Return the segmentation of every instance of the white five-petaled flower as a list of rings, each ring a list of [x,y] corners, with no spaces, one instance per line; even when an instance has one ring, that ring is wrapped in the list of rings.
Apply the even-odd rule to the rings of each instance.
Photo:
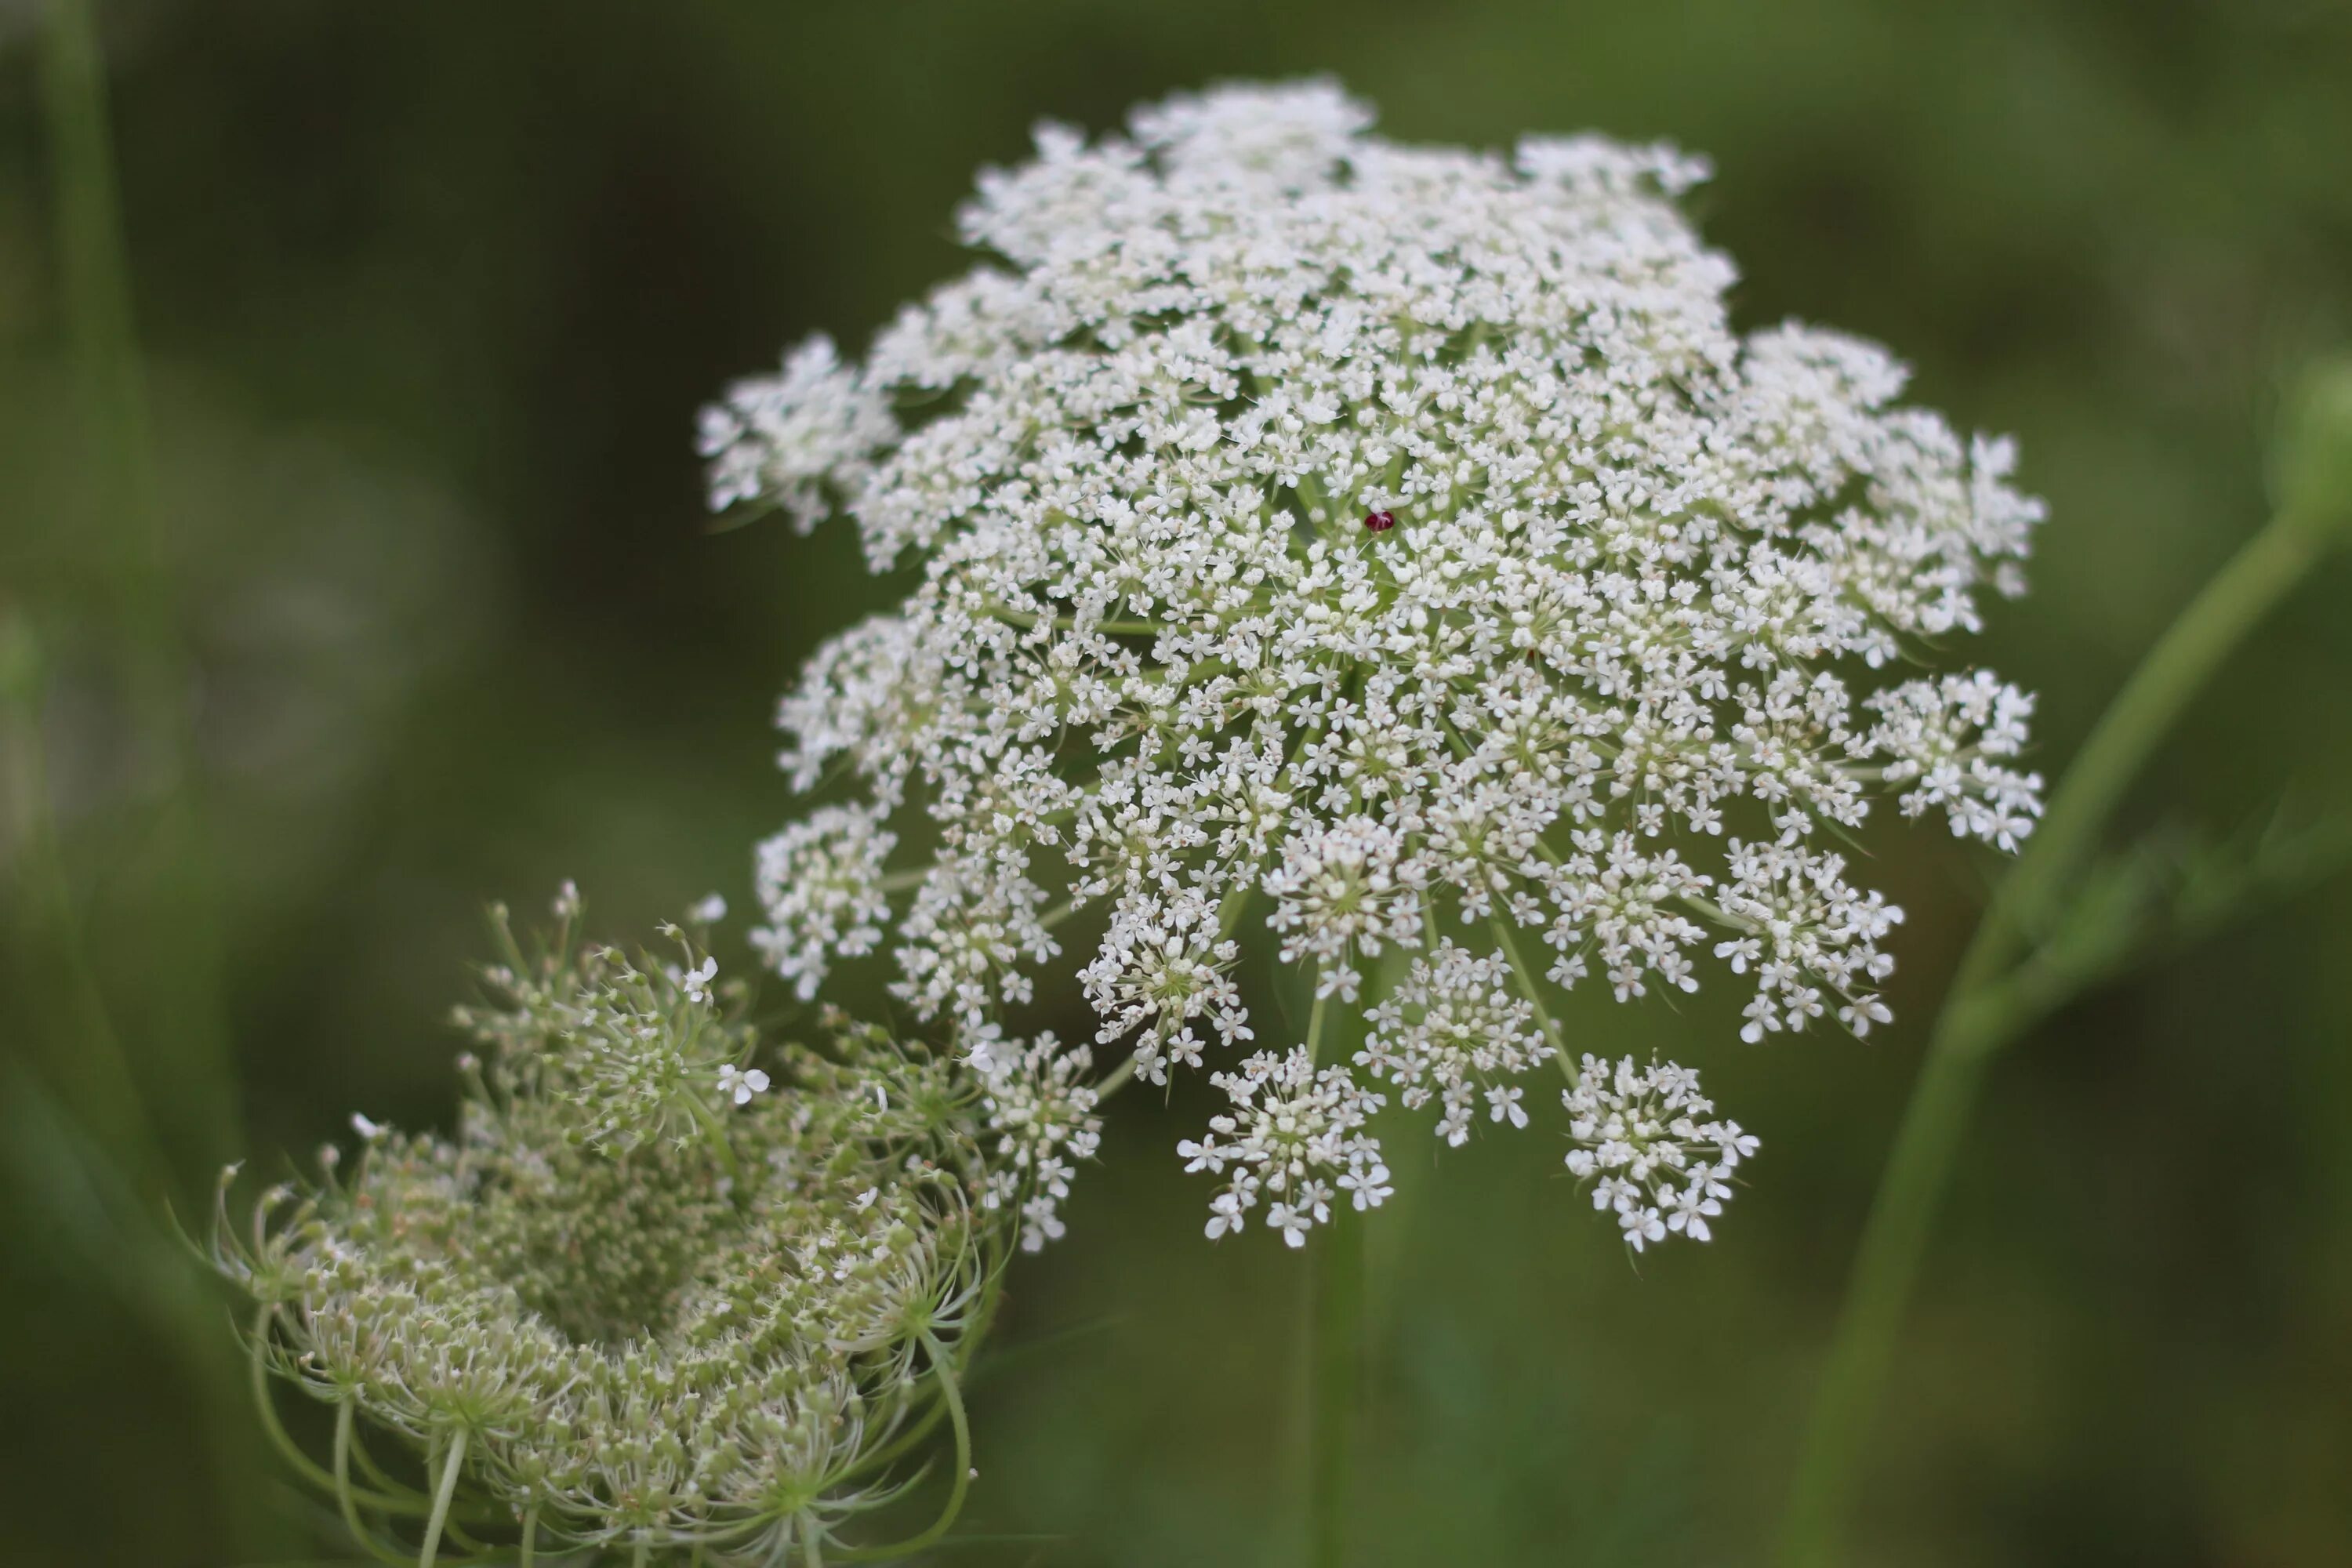
[[[688,1002],[699,1004],[707,1000],[717,973],[718,965],[715,957],[706,956],[700,963],[685,971],[681,978],[681,987]]]
[[[764,1070],[758,1068],[742,1069],[731,1063],[720,1066],[718,1074],[719,1090],[722,1097],[730,1098],[737,1106],[747,1105],[755,1095],[765,1092],[770,1087],[770,1077]]]
[[[1831,1019],[1858,1033],[1885,1021],[1886,940],[1901,917],[1834,844],[1883,801],[2007,850],[2032,828],[2041,783],[2020,770],[2032,698],[1983,671],[1903,676],[1979,626],[1984,591],[2011,592],[2042,508],[2011,486],[2014,450],[1900,403],[1905,370],[1878,346],[1799,323],[1736,332],[1724,302],[1734,268],[1703,243],[1675,202],[1706,167],[1671,148],[1530,137],[1507,155],[1392,144],[1331,84],[1226,88],[1137,110],[1124,136],[1043,128],[1032,163],[986,173],[960,222],[983,263],[906,309],[856,362],[817,339],[705,415],[712,502],[771,502],[803,525],[845,513],[875,566],[920,574],[903,603],[826,643],[779,709],[794,787],[846,787],[761,848],[762,952],[808,997],[836,958],[887,950],[903,1002],[993,1072],[1005,1010],[1030,999],[1068,913],[1108,907],[1083,982],[1105,1045],[1128,1039],[1148,1080],[1254,1036],[1234,975],[1240,934],[1271,929],[1285,962],[1312,962],[1327,1005],[1362,1005],[1370,969],[1402,950],[1406,977],[1352,1066],[1262,1054],[1226,1075],[1233,1130],[1181,1145],[1192,1166],[1229,1176],[1208,1226],[1222,1235],[1260,1204],[1288,1241],[1326,1217],[1334,1192],[1382,1192],[1368,1133],[1280,1152],[1265,1104],[1354,1105],[1361,1068],[1461,1142],[1478,1111],[1516,1127],[1527,1115],[1508,1079],[1559,1054],[1529,975],[1566,988],[1595,973],[1619,1000],[1697,990],[1710,966],[1753,987],[1743,1032],[1754,1041]],[[1633,1245],[1706,1231],[1720,1194],[1674,1188],[1601,1188]],[[935,846],[924,865],[886,871],[901,839]]]

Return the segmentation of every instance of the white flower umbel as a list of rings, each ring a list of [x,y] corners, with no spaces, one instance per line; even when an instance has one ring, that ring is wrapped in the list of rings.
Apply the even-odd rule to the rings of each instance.
[[[1573,1085],[1562,1093],[1570,1118],[1570,1137],[1580,1146],[1566,1156],[1566,1166],[1581,1181],[1591,1181],[1594,1208],[1616,1214],[1627,1245],[1635,1252],[1675,1233],[1702,1241],[1712,1238],[1708,1222],[1732,1195],[1728,1176],[1759,1144],[1735,1122],[1699,1120],[1713,1115],[1713,1103],[1699,1094],[1696,1072],[1666,1062],[1637,1069],[1630,1057],[1613,1065],[1587,1054]]]
[[[1057,1209],[1066,1196],[1074,1161],[1092,1158],[1099,1144],[1100,1121],[1094,1113],[1097,1096],[1084,1080],[1092,1066],[1092,1053],[1082,1045],[1065,1052],[1049,1031],[1002,1062],[982,1100],[991,1130],[997,1133],[996,1159],[982,1195],[983,1206],[992,1209],[1016,1205],[1021,1215],[1023,1249],[1034,1252],[1066,1232]]]
[[[1373,1075],[1397,1085],[1403,1107],[1416,1110],[1436,1099],[1441,1110],[1436,1132],[1455,1147],[1466,1142],[1482,1097],[1491,1121],[1527,1126],[1522,1090],[1500,1080],[1523,1072],[1555,1054],[1538,1029],[1533,1007],[1517,990],[1509,965],[1500,958],[1478,956],[1443,940],[1430,960],[1417,959],[1395,993],[1369,1014],[1372,1033],[1355,1060]]]
[[[804,1001],[814,997],[834,957],[868,953],[882,938],[880,924],[890,912],[881,888],[882,867],[897,842],[897,836],[880,827],[878,812],[835,807],[817,810],[759,846],[756,886],[770,923],[751,932],[751,940]]]
[[[1238,943],[1219,938],[1215,911],[1194,894],[1180,893],[1167,900],[1145,896],[1115,909],[1111,929],[1095,960],[1081,973],[1087,994],[1104,1021],[1097,1039],[1108,1045],[1141,1029],[1134,1052],[1137,1073],[1150,1082],[1163,1083],[1171,1059],[1197,1068],[1202,1064],[1201,1043],[1191,1026],[1205,1016],[1223,1044],[1231,1045],[1252,1037],[1238,992],[1228,973],[1238,958]]]
[[[1077,910],[1106,933],[1081,972],[1106,1044],[1129,1038],[1147,1079],[1251,1035],[1234,977],[1239,937],[1271,928],[1284,962],[1311,962],[1326,1005],[1364,1006],[1367,974],[1402,952],[1409,979],[1360,1062],[1462,1131],[1472,1086],[1508,1121],[1526,1114],[1502,1078],[1559,1040],[1533,987],[1600,975],[1618,999],[1697,989],[1711,962],[1750,984],[1749,1038],[1835,1019],[1857,1032],[1881,1022],[1893,910],[1829,844],[1886,797],[2009,849],[2039,811],[2039,780],[2015,770],[2031,699],[1981,672],[1894,679],[1978,628],[1984,589],[2013,590],[2041,506],[2010,488],[2013,451],[1897,403],[1906,373],[1877,346],[1802,324],[1735,333],[1724,306],[1732,264],[1703,245],[1675,201],[1706,168],[1683,153],[1589,138],[1530,138],[1507,155],[1398,145],[1368,134],[1370,112],[1327,84],[1224,89],[1138,110],[1124,136],[1043,128],[1032,163],[985,174],[960,224],[983,263],[903,311],[855,365],[819,340],[706,416],[712,500],[852,518],[874,567],[920,573],[904,603],[826,644],[781,707],[785,767],[801,790],[842,781],[858,803],[822,807],[762,851],[769,956],[806,994],[835,955],[887,946],[910,1010],[984,1052],[1061,951],[1054,931]],[[1359,1104],[1349,1067],[1263,1055],[1223,1081],[1260,1146],[1216,1211],[1228,1226],[1265,1191],[1293,1237],[1322,1211],[1326,1178],[1369,1164],[1311,1141],[1276,1160],[1265,1104]],[[938,848],[887,878],[893,831]],[[1212,1138],[1187,1157],[1214,1172],[1238,1159]],[[1482,1048],[1463,1032],[1476,1016],[1505,1032]],[[1465,921],[1476,951],[1433,947]]]
[[[1233,1111],[1211,1117],[1209,1136],[1178,1145],[1188,1172],[1233,1173],[1231,1183],[1214,1198],[1206,1233],[1212,1239],[1242,1227],[1248,1211],[1265,1198],[1267,1225],[1280,1231],[1287,1246],[1300,1247],[1310,1226],[1328,1221],[1337,1188],[1360,1210],[1379,1205],[1391,1192],[1377,1142],[1360,1130],[1383,1097],[1362,1089],[1340,1066],[1318,1068],[1302,1047],[1283,1055],[1262,1051],[1247,1058],[1237,1072],[1213,1074],[1212,1080],[1233,1100]]]

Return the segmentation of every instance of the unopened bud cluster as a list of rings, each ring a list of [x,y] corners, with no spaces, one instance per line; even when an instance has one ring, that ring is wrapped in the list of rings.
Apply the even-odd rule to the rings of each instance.
[[[998,1269],[1033,1185],[1061,1181],[1063,1154],[1092,1146],[1085,1091],[1006,1074],[987,1088],[964,1066],[834,1016],[822,1044],[771,1046],[741,1016],[746,995],[685,931],[667,927],[675,956],[632,955],[575,940],[579,900],[567,887],[551,941],[528,957],[497,918],[501,956],[483,973],[489,1001],[457,1015],[476,1040],[454,1137],[398,1132],[360,1117],[357,1159],[326,1158],[320,1184],[267,1195],[245,1240],[220,1230],[219,1262],[257,1300],[256,1363],[336,1412],[331,1462],[319,1466],[352,1527],[392,1541],[490,1540],[530,1552],[730,1564],[823,1561],[837,1552],[845,1521],[905,1480],[887,1461],[950,1406],[965,1467],[959,1384],[990,1312]]]

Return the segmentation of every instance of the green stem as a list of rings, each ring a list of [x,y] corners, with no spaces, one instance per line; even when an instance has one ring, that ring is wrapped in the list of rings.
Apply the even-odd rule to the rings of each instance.
[[[332,1447],[332,1468],[333,1489],[343,1521],[355,1541],[364,1542],[369,1537],[358,1515],[350,1478],[350,1466],[353,1415],[353,1404],[349,1398],[338,1402]]]
[[[2000,986],[2093,853],[2116,807],[2159,741],[2235,647],[2342,537],[2347,515],[2330,499],[2284,509],[2190,603],[2141,662],[2094,730],[2053,795],[2043,819],[1997,892],[1959,966],[1927,1046],[1925,1059],[1863,1235],[1806,1433],[1776,1559],[1781,1568],[1819,1568],[1834,1562],[1927,1240],[1990,1058],[2040,1014],[1999,1005]]]
[[[1970,952],[1980,979],[2010,960],[2093,851],[2115,807],[2162,737],[2245,636],[2341,541],[2345,517],[2312,507],[2281,512],[2212,579],[2152,647],[2093,731],[2060,784],[2022,858],[1992,902],[1979,942],[1990,944],[1985,953]]]
[[[1517,981],[1522,996],[1528,1004],[1562,1071],[1573,1081],[1578,1073],[1565,1048],[1562,1035],[1541,997],[1538,976],[1522,956],[1507,923],[1499,915],[1490,920],[1490,926]]]
[[[418,1561],[418,1568],[433,1568],[467,1447],[467,1434],[462,1426],[454,1431],[442,1469]]]
[[[703,1131],[708,1144],[719,1161],[731,1186],[733,1201],[739,1205],[749,1202],[750,1194],[742,1181],[740,1164],[732,1145],[728,1129],[721,1116],[704,1101],[698,1093],[689,1090],[681,1096],[694,1119]]]
[[[1314,976],[1316,990],[1311,1002],[1305,1045],[1310,1061],[1319,1064],[1321,1042],[1327,1021],[1328,996],[1323,990],[1319,967]]]
[[[347,1398],[339,1404],[333,1451],[332,1488],[342,1521],[358,1546],[374,1560],[401,1568],[405,1568],[405,1558],[393,1556],[360,1517],[357,1505],[358,1495],[349,1481],[349,1466],[352,1432],[352,1402]]]
[[[1094,1085],[1097,1104],[1116,1094],[1133,1079],[1136,1069],[1135,1058],[1130,1055]]]
[[[1308,1568],[1341,1568],[1348,1561],[1349,1494],[1364,1340],[1364,1248],[1362,1226],[1343,1220],[1319,1227],[1309,1263],[1307,1310],[1307,1522]],[[1319,967],[1313,975],[1318,994],[1310,1008],[1306,1044],[1310,1059],[1321,1062],[1330,1013]]]
[[[942,1538],[961,1513],[972,1472],[971,1441],[968,1416],[958,1383],[954,1362],[928,1331],[920,1336],[953,1427],[956,1447],[950,1495],[939,1517],[921,1533],[888,1547],[862,1549],[843,1554],[842,1562],[870,1561],[905,1556],[928,1548]]]
[[[1361,1224],[1344,1222],[1322,1226],[1316,1240],[1309,1283],[1308,1554],[1309,1568],[1343,1568],[1347,1563],[1349,1481],[1364,1340],[1364,1233]]]
[[[349,1480],[347,1460],[349,1435],[347,1426],[339,1428],[335,1470],[323,1469],[297,1445],[278,1415],[272,1397],[264,1337],[268,1331],[270,1308],[260,1309],[252,1331],[253,1352],[249,1359],[250,1391],[263,1432],[288,1464],[310,1483],[338,1497],[339,1503],[346,1497],[380,1512],[413,1514],[423,1511],[403,1498],[374,1493],[354,1487]],[[351,1411],[350,1400],[341,1401],[340,1409],[345,1418]]]
[[[145,557],[131,579],[137,587],[152,592],[161,549],[148,454],[147,412],[135,336],[102,54],[89,0],[49,0],[40,55],[40,92],[54,186],[60,283],[89,442],[114,462],[92,479],[108,488],[108,498]]]

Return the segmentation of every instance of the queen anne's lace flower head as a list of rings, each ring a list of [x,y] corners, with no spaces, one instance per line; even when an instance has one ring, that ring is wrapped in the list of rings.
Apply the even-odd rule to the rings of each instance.
[[[1620,999],[1697,989],[1711,968],[1753,986],[1745,1034],[1880,1024],[1894,910],[1831,844],[1891,795],[1906,816],[1941,810],[1958,833],[2011,848],[2039,810],[2039,780],[2015,771],[2032,700],[1988,674],[1899,675],[1979,624],[1982,590],[2012,591],[2041,506],[2010,488],[2014,452],[1897,402],[1906,374],[1877,346],[1797,323],[1740,336],[1726,319],[1731,263],[1703,245],[1674,199],[1706,173],[1696,158],[1589,137],[1528,139],[1508,156],[1389,143],[1333,86],[1230,87],[1138,110],[1123,136],[1041,129],[1033,162],[984,174],[960,226],[986,261],[901,313],[855,366],[820,340],[706,417],[713,502],[770,501],[802,522],[846,512],[875,567],[920,570],[904,603],[827,644],[782,705],[785,768],[803,790],[842,777],[856,795],[770,842],[761,866],[778,969],[807,989],[831,956],[887,945],[907,1005],[990,1058],[1074,912],[1104,934],[1081,971],[1107,1046],[1128,1038],[1147,1078],[1261,1033],[1234,981],[1237,937],[1266,929],[1328,1004],[1373,1009],[1360,1068],[1438,1112],[1444,1135],[1528,1115],[1510,1077],[1564,1051],[1540,991],[1596,977]],[[1353,1068],[1289,1041],[1219,1077],[1235,1107],[1186,1158],[1230,1179],[1213,1235],[1258,1205],[1287,1237],[1321,1217],[1345,1178],[1361,1204],[1381,1185]],[[1700,1236],[1729,1159],[1620,1212]],[[885,879],[888,824],[939,846],[928,862]]]

